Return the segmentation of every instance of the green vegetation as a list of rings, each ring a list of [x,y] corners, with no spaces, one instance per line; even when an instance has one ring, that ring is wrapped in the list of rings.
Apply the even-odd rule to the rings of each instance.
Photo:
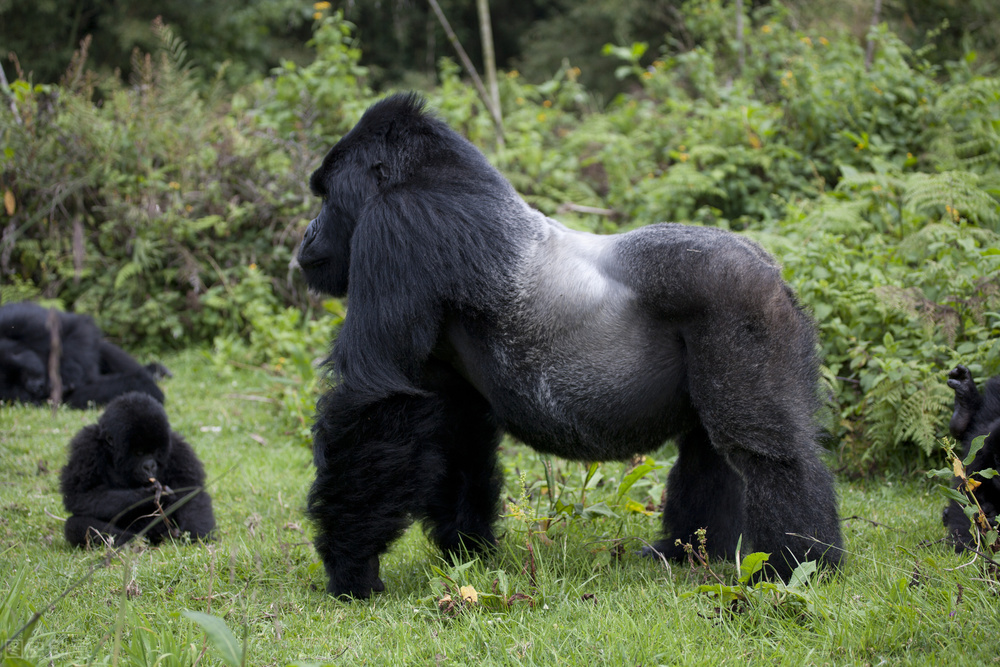
[[[662,563],[635,555],[661,522],[655,510],[673,454],[669,448],[642,462],[586,465],[544,460],[523,446],[504,442],[505,507],[501,548],[496,557],[464,563],[446,563],[416,526],[385,557],[382,572],[389,590],[366,603],[342,603],[325,595],[325,577],[302,512],[312,474],[309,453],[275,417],[283,408],[267,400],[273,379],[261,371],[234,367],[224,382],[202,353],[188,352],[163,359],[176,375],[164,383],[172,425],[195,445],[209,473],[220,539],[208,546],[177,544],[112,553],[72,551],[63,540],[58,475],[70,436],[100,413],[5,406],[0,426],[0,625],[0,642],[27,622],[34,611],[45,611],[25,643],[15,642],[5,664],[227,665],[219,622],[225,623],[247,665],[330,664],[685,664],[766,662],[787,665],[846,663],[985,664],[995,657],[996,584],[970,556],[957,556],[941,539],[940,511],[946,500],[928,480],[897,477],[840,484],[845,540],[850,556],[841,577],[811,576],[786,590],[761,588],[739,600],[734,564],[711,562],[709,567]],[[57,597],[95,567],[92,575],[59,601]]]
[[[416,529],[395,547],[382,567],[390,591],[367,604],[347,605],[329,599],[302,510],[311,475],[308,442],[314,399],[325,383],[315,369],[344,315],[344,303],[308,294],[292,260],[299,236],[317,207],[305,182],[325,151],[378,95],[355,29],[336,10],[319,9],[306,58],[279,58],[268,79],[243,68],[235,80],[163,22],[152,23],[149,55],[134,53],[127,82],[89,66],[86,44],[57,85],[18,74],[0,94],[0,304],[30,298],[93,315],[109,336],[133,352],[165,354],[176,376],[166,383],[171,420],[195,445],[209,469],[222,535],[212,547],[174,545],[110,555],[70,553],[61,537],[57,475],[69,437],[97,414],[0,406],[0,572],[0,642],[50,602],[57,602],[3,658],[10,664],[231,664],[245,650],[247,665],[326,661],[357,663],[643,663],[725,661],[982,663],[995,657],[996,572],[951,553],[938,539],[944,496],[919,471],[941,467],[951,398],[945,373],[961,360],[980,380],[1000,370],[1000,81],[971,49],[945,58],[933,49],[946,33],[923,35],[917,50],[884,25],[872,29],[873,59],[866,65],[863,40],[834,28],[810,29],[796,6],[760,5],[746,14],[741,60],[730,3],[693,0],[682,4],[683,30],[658,44],[616,40],[593,58],[629,92],[613,97],[587,86],[589,61],[565,61],[545,80],[510,70],[500,76],[505,142],[499,149],[488,113],[453,61],[441,59],[427,97],[441,117],[480,146],[531,204],[577,228],[606,233],[668,219],[746,232],[772,250],[820,327],[831,466],[840,473],[845,531],[851,555],[842,577],[806,577],[788,589],[755,587],[729,564],[668,567],[632,555],[658,528],[655,512],[671,454],[668,448],[646,463],[585,465],[543,460],[513,442],[504,444],[508,503],[502,552],[488,562],[444,563]],[[645,20],[648,3],[628,2],[614,36]],[[599,25],[604,3],[590,3],[587,24]],[[88,581],[56,600],[94,565],[100,565]],[[219,653],[228,638],[220,618],[239,645]]]
[[[944,68],[932,64],[883,27],[870,33],[877,47],[869,69],[860,45],[844,35],[797,32],[785,11],[768,5],[747,18],[746,61],[740,69],[725,33],[730,11],[716,1],[687,3],[687,30],[699,46],[642,63],[650,54],[643,43],[604,49],[622,77],[633,77],[643,88],[597,111],[576,67],[567,62],[551,80],[535,86],[512,70],[501,80],[506,146],[496,150],[490,117],[452,62],[440,62],[440,85],[426,93],[443,118],[480,145],[533,205],[578,227],[605,232],[669,219],[745,230],[773,250],[819,325],[831,402],[826,424],[838,455],[837,467],[854,473],[926,467],[942,434],[951,397],[943,374],[960,359],[979,377],[1000,372],[1000,104],[1000,79],[975,74],[973,54]],[[322,154],[374,98],[348,22],[327,11],[315,23],[313,63],[303,66],[290,62],[229,98],[190,62],[180,39],[161,23],[153,25],[161,47],[148,57],[136,56],[132,86],[90,73],[80,52],[61,86],[12,82],[10,106],[0,112],[5,165],[0,180],[7,220],[0,250],[4,301],[38,297],[96,316],[106,332],[127,347],[160,350],[213,345],[227,358],[250,345],[249,363],[270,363],[313,388],[312,359],[320,355],[334,324],[316,324],[317,315],[342,312],[342,305],[309,297],[291,262],[300,232],[315,209],[305,179]]]

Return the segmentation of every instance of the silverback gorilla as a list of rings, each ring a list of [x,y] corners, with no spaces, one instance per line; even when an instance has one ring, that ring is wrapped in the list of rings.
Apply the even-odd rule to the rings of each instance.
[[[168,537],[177,537],[186,532],[194,539],[208,539],[216,526],[210,496],[202,490],[189,499],[185,497],[205,484],[204,468],[190,445],[178,434],[171,430],[164,408],[149,395],[133,392],[115,399],[109,404],[97,423],[81,429],[69,444],[69,459],[61,474],[61,489],[65,507],[71,514],[65,525],[65,536],[70,545],[81,546],[99,542],[99,537],[113,537],[116,545],[123,544],[148,527],[147,538],[156,543]],[[156,523],[161,507],[168,517]]]
[[[834,566],[841,560],[841,539],[832,476],[819,459],[814,413],[818,404],[815,328],[782,278],[776,262],[758,245],[725,231],[661,223],[610,237],[572,231],[528,206],[473,145],[428,113],[415,95],[395,95],[375,104],[329,152],[309,183],[324,205],[306,231],[297,257],[310,287],[349,300],[348,313],[329,360],[336,384],[318,401],[314,435],[315,480],[308,498],[308,512],[318,529],[315,545],[329,575],[328,592],[362,598],[385,588],[379,577],[379,557],[414,517],[424,521],[431,537],[446,552],[490,549],[501,487],[496,448],[504,430],[540,451],[586,461],[628,458],[677,437],[680,457],[669,475],[663,537],[654,548],[670,558],[683,556],[674,539],[691,541],[695,530],[706,526],[710,553],[721,558],[733,555],[741,535],[757,550],[769,552],[776,575],[787,577],[798,560],[815,559]]]
[[[1000,471],[1000,391],[1000,376],[992,377],[986,384],[982,393],[978,391],[969,369],[961,364],[949,373],[948,385],[955,391],[954,412],[948,427],[953,437],[960,442],[963,459],[968,454],[972,442],[977,436],[988,435],[984,444],[966,470],[968,475],[990,468]],[[959,552],[972,543],[971,521],[954,499],[944,510],[943,521]],[[1000,478],[994,477],[990,479],[976,478],[981,484],[973,492],[988,519],[994,524],[1000,508]]]
[[[89,316],[59,311],[61,350],[59,371],[63,387],[63,401],[71,407],[84,409],[92,404],[102,405],[129,391],[138,391],[148,394],[161,403],[165,399],[155,380],[171,373],[157,362],[142,366],[124,351],[105,340],[100,330]],[[0,400],[42,404],[49,398],[51,390],[48,374],[48,364],[51,347],[50,332],[46,326],[49,310],[34,303],[24,302],[0,306]]]

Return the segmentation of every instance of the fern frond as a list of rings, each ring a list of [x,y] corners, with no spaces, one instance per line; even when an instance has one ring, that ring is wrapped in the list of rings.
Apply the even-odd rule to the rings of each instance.
[[[161,16],[153,20],[152,29],[159,42],[161,50],[171,70],[183,75],[193,69],[193,63],[189,60],[187,55],[186,44],[180,37],[176,36],[171,28],[163,22]]]
[[[142,274],[143,269],[139,264],[133,261],[130,261],[122,266],[115,277],[114,286],[115,292],[119,291],[134,277]]]
[[[896,444],[911,442],[918,445],[928,456],[936,449],[939,425],[945,423],[953,394],[944,383],[925,380],[925,383],[904,400],[899,407],[894,428],[894,439]]]
[[[975,170],[981,173],[990,173],[1000,161],[1000,129],[994,121],[1000,114],[1000,78],[982,78],[952,86],[938,98],[935,107],[941,122],[941,129],[931,143],[931,151],[945,168],[954,169]]]
[[[981,179],[977,174],[965,171],[949,171],[938,174],[914,173],[907,178],[904,194],[904,204],[910,210],[933,217],[940,216],[956,220],[963,217],[984,226],[990,227],[1000,231],[1000,201],[983,189],[980,183]]]
[[[863,213],[866,208],[865,202],[852,200],[844,201],[835,201],[831,199],[826,205],[818,207],[807,215],[804,222],[808,226],[835,234],[848,235],[866,235],[873,230],[873,224],[866,220]]]
[[[726,195],[725,191],[717,186],[715,181],[711,176],[685,164],[680,164],[671,168],[664,177],[650,182],[650,192],[654,192],[664,199],[691,198],[707,196],[713,196],[725,199]]]

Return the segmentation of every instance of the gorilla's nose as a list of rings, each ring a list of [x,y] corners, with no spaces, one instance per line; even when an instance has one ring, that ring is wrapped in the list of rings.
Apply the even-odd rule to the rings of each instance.
[[[307,227],[304,233],[302,245],[306,245],[312,242],[313,239],[316,235],[318,226],[317,219],[313,219]]]

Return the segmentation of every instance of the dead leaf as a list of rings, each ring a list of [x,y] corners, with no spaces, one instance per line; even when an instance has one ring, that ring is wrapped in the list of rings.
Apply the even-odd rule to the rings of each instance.
[[[460,589],[460,593],[463,603],[475,604],[478,603],[478,594],[476,590],[473,586],[462,586]]]

